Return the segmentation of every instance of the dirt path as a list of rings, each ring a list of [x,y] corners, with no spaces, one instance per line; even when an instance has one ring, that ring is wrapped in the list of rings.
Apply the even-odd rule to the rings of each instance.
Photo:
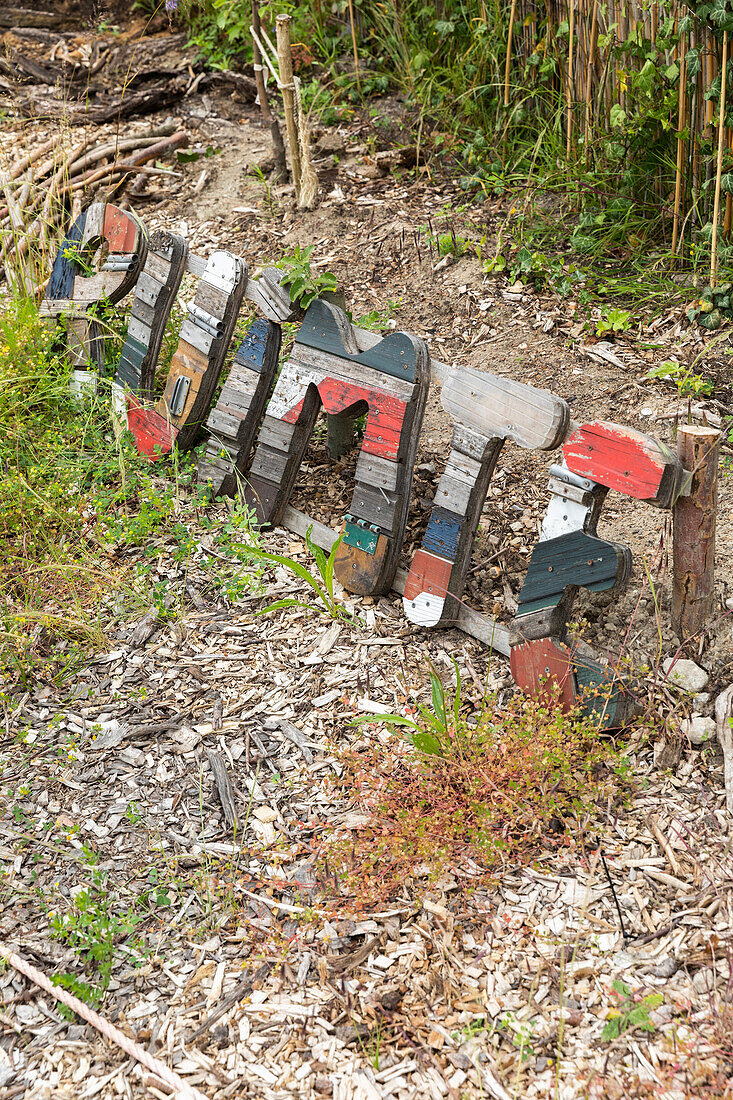
[[[112,970],[104,1012],[210,1097],[433,1098],[723,1096],[733,1067],[730,1042],[730,824],[722,800],[722,761],[712,748],[678,744],[667,771],[641,729],[628,740],[628,763],[640,783],[628,806],[609,816],[603,845],[609,873],[581,836],[548,847],[532,867],[510,867],[495,885],[466,892],[466,866],[432,881],[419,871],[380,908],[357,908],[349,878],[334,879],[322,857],[322,838],[339,826],[347,843],[368,823],[367,808],[344,779],[344,750],[396,752],[382,726],[353,728],[352,716],[426,699],[426,659],[449,680],[456,657],[469,699],[478,708],[485,688],[510,691],[507,663],[456,631],[420,632],[405,621],[397,597],[351,602],[361,620],[339,626],[297,609],[255,620],[259,596],[232,602],[211,587],[202,566],[212,545],[202,525],[197,548],[185,564],[174,560],[174,544],[158,546],[158,570],[194,602],[140,645],[126,628],[94,663],[59,687],[40,685],[9,701],[3,741],[2,938],[45,970],[79,974],[78,955],[96,945]],[[139,212],[151,229],[163,225],[185,234],[197,253],[223,245],[255,262],[275,259],[295,244],[314,245],[313,261],[337,273],[355,318],[392,303],[390,321],[425,338],[438,356],[551,388],[569,400],[574,418],[603,415],[670,438],[674,390],[640,382],[650,365],[696,345],[676,312],[650,332],[604,349],[616,361],[600,360],[568,303],[507,288],[505,279],[484,277],[475,258],[440,266],[420,227],[491,239],[506,210],[461,209],[457,188],[408,175],[374,178],[374,159],[347,135],[319,166],[329,194],[314,213],[294,213],[288,190],[268,189],[246,172],[268,149],[257,120],[225,99],[191,96],[181,121],[222,152],[182,167],[183,181],[152,184]],[[86,1027],[61,1019],[54,1005],[7,970],[1,976],[0,1099],[163,1095]],[[546,502],[547,457],[507,448],[485,509],[466,601],[506,617],[521,580]],[[641,601],[632,655],[652,654],[656,637],[640,561],[656,559],[665,516],[615,497],[605,510],[602,530],[631,543],[637,563],[635,581],[621,603],[588,613],[590,638],[616,654],[633,607]],[[405,560],[419,537],[447,449],[449,425],[434,391],[424,424]],[[348,500],[349,461],[327,482],[322,440],[310,452],[293,503],[336,525]],[[719,592],[722,611],[731,573],[733,479],[721,477]],[[727,619],[706,658],[712,692],[731,680],[731,627]],[[212,753],[230,775],[239,821],[228,824],[212,777]],[[78,930],[59,943],[53,924],[80,892],[86,897]],[[279,530],[265,535],[268,548],[305,558],[300,540]],[[281,569],[268,583],[269,597],[306,593]],[[617,1037],[601,1038],[612,1012],[621,1013]],[[224,502],[211,508],[208,519],[222,523],[229,512]],[[481,563],[502,548],[500,575]]]

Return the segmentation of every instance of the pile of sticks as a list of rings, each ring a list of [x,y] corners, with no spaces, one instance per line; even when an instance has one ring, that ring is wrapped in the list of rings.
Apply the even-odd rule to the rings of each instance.
[[[62,131],[32,150],[0,172],[0,259],[7,282],[33,293],[48,267],[49,253],[57,251],[58,226],[65,226],[77,216],[90,189],[102,188],[106,199],[111,200],[118,195],[132,176],[136,181],[150,174],[179,175],[173,171],[148,164],[189,143],[188,135],[171,125],[164,125],[154,130],[97,144],[92,134],[76,139],[73,133]]]

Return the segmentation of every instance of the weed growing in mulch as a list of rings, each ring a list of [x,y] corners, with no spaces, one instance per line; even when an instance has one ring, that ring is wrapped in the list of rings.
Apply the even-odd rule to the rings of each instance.
[[[398,739],[349,749],[340,754],[344,768],[339,787],[369,814],[367,823],[344,836],[343,830],[329,837],[321,850],[331,869],[339,874],[343,889],[361,903],[387,900],[406,886],[433,882],[449,871],[467,890],[489,881],[509,864],[530,863],[543,853],[574,844],[630,791],[629,765],[623,753],[590,719],[517,695],[502,705],[495,695],[488,696],[480,713],[472,719],[458,718],[446,732],[440,753],[421,751],[414,746],[421,740],[413,731],[406,742]]]

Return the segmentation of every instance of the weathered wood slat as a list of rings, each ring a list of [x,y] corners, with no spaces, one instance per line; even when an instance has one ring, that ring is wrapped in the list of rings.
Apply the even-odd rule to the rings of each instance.
[[[554,449],[564,440],[569,420],[569,410],[565,401],[549,392],[506,378],[501,378],[469,368],[461,368],[450,374],[443,387],[440,403],[453,419],[481,434],[509,439],[528,449]]]
[[[598,538],[581,531],[577,531],[552,539],[538,542],[533,551],[526,577],[518,598],[518,615],[531,613],[559,603],[567,588],[575,589],[582,587],[592,592],[610,591],[624,584],[631,573],[631,554],[627,547]]]
[[[211,254],[206,271],[183,326],[177,349],[174,353],[163,397],[151,412],[150,423],[145,432],[140,432],[141,413],[136,420],[138,445],[151,459],[156,455],[150,451],[150,439],[155,439],[155,432],[162,419],[171,421],[157,442],[158,451],[168,451],[174,440],[179,448],[184,450],[193,446],[208,411],[234,327],[246,284],[246,269],[242,260],[230,253],[218,251]],[[200,306],[201,294],[206,295],[210,287],[227,290],[227,303],[220,329],[214,335],[202,331],[196,319],[204,308]],[[180,379],[188,379],[188,387],[182,407],[172,412],[172,401]],[[186,338],[188,333],[211,337],[207,355]]]
[[[393,492],[397,490],[398,485],[403,476],[400,463],[366,452],[361,449],[356,469],[356,477],[357,481]]]
[[[222,389],[217,406],[207,421],[207,430],[212,433],[205,452],[198,464],[198,480],[211,482],[215,493],[234,494],[243,475],[273,386],[278,365],[281,340],[281,327],[270,321],[258,319],[251,324],[246,336],[237,350],[229,375]],[[228,444],[229,464],[227,469],[220,463],[214,468],[211,460],[220,455],[222,442]],[[228,431],[222,431],[225,420],[230,426]]]
[[[458,615],[473,544],[487,490],[503,444],[503,439],[480,437],[472,431],[456,425],[453,438],[453,446],[444,472],[439,482],[429,523],[420,551],[415,554],[410,573],[410,581],[403,604],[407,618],[423,626],[432,626],[453,621]],[[467,455],[456,447],[456,443],[471,450],[473,454]]]
[[[662,508],[671,508],[679,492],[683,471],[680,461],[676,454],[660,441],[634,429],[600,421],[594,421],[577,427],[563,445],[563,454],[570,470],[593,481],[612,489]]]

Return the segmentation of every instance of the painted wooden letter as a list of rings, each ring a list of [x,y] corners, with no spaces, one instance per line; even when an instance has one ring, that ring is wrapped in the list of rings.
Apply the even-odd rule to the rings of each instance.
[[[153,400],[155,370],[168,318],[185,270],[188,245],[182,237],[163,231],[152,233],[145,264],[136,284],[127,334],[112,387],[114,405],[121,413],[125,408],[125,390],[145,400]]]
[[[282,331],[279,325],[267,320],[258,319],[253,322],[237,352],[217,404],[208,417],[206,428],[210,434],[205,452],[198,463],[198,480],[212,483],[215,494],[234,496],[243,473],[274,384],[279,358]]]
[[[309,307],[287,363],[283,366],[260,431],[245,494],[262,523],[276,523],[287,503],[320,408],[330,415],[368,415],[356,475],[356,484],[346,521],[345,535],[336,559],[335,574],[346,589],[365,595],[388,590],[396,570],[407,517],[410,488],[419,432],[430,380],[429,352],[421,340],[400,332],[391,333],[361,352],[345,312],[317,298]]]
[[[95,203],[84,210],[69,229],[56,257],[40,310],[41,316],[57,319],[64,317],[67,333],[67,354],[74,370],[74,388],[79,390],[92,367],[102,368],[104,360],[104,341],[98,324],[87,312],[89,306],[105,297],[113,303],[122,299],[135,284],[146,257],[147,239],[144,228],[134,215],[120,210],[111,204]],[[83,270],[84,264],[90,262],[100,247],[106,247],[107,254],[98,273],[90,274]]]
[[[210,257],[181,329],[178,346],[173,356],[163,396],[152,409],[145,408],[132,393],[128,395],[128,424],[140,452],[153,459],[170,451],[174,443],[183,451],[193,446],[208,411],[234,328],[246,285],[246,266],[243,260],[228,252],[216,251]]]
[[[490,481],[505,439],[511,439],[526,448],[552,449],[560,443],[566,434],[569,416],[567,403],[547,391],[465,367],[451,373],[444,384],[441,399],[444,408],[456,422],[447,466],[439,481],[428,526],[421,547],[415,554],[405,587],[403,605],[407,618],[422,626],[433,627],[455,619],[464,586],[478,524]]]

